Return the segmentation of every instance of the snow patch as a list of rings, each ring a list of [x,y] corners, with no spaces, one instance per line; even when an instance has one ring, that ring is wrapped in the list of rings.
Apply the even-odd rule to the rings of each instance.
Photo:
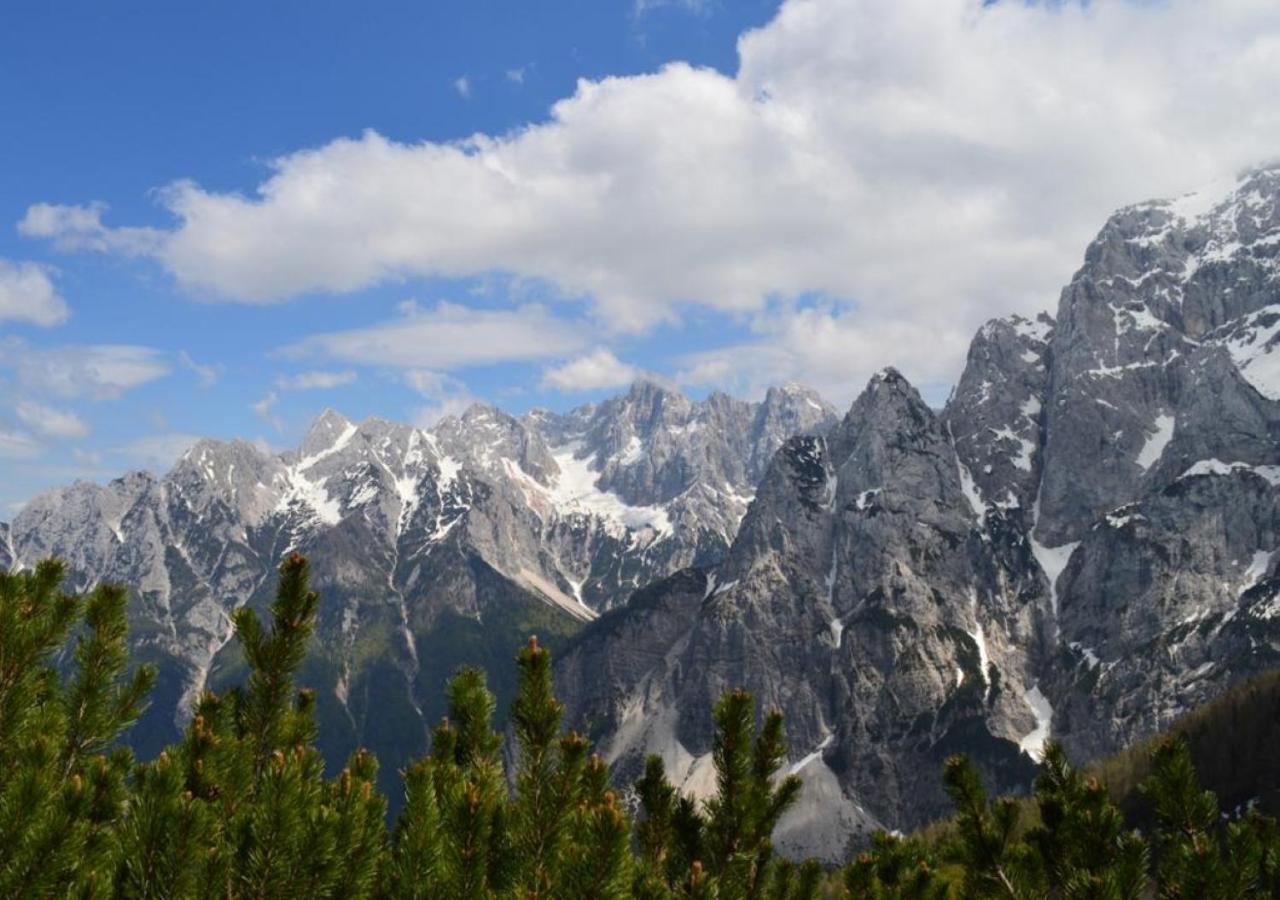
[[[1051,610],[1055,621],[1058,613],[1058,604],[1057,583],[1060,576],[1067,566],[1073,553],[1080,542],[1073,542],[1054,547],[1044,546],[1032,536],[1030,540],[1033,554],[1045,575],[1050,588]]]
[[[565,445],[552,454],[560,472],[552,487],[547,493],[553,504],[562,514],[584,514],[593,515],[624,529],[637,530],[649,529],[658,537],[670,536],[674,530],[666,509],[658,506],[630,506],[615,494],[601,490],[596,486],[600,475],[592,466],[590,457],[580,459],[576,455],[583,445],[578,440]]]
[[[788,771],[788,775],[795,775],[812,763],[821,758],[824,752],[834,741],[834,734],[830,734],[816,747],[814,751],[803,757],[792,765]]]
[[[1255,584],[1266,575],[1275,551],[1258,550],[1254,552],[1251,560],[1243,575],[1246,590]]]
[[[855,508],[859,511],[864,511],[869,507],[871,502],[874,497],[881,493],[882,488],[874,488],[860,492],[855,501]]]
[[[1139,452],[1135,461],[1144,471],[1149,470],[1151,466],[1159,460],[1174,434],[1176,422],[1176,418],[1172,415],[1162,413],[1156,416],[1152,431]]]
[[[1036,446],[1033,442],[1015,433],[1007,426],[998,429],[994,428],[988,429],[999,441],[1014,441],[1019,445],[1017,450],[1011,453],[1011,461],[1016,468],[1029,472],[1032,468],[1031,458]]]
[[[517,580],[521,582],[525,587],[543,595],[554,604],[580,620],[592,620],[598,616],[595,612],[581,603],[580,599],[566,595],[560,588],[538,573],[523,567],[519,572]]]
[[[1280,305],[1273,304],[1246,317],[1232,335],[1223,342],[1240,374],[1263,396],[1272,400],[1280,400],[1280,353],[1275,342],[1280,333]],[[1266,326],[1258,324],[1263,316],[1276,316],[1275,321]]]
[[[1019,743],[1021,750],[1029,755],[1037,762],[1042,759],[1045,745],[1050,737],[1053,709],[1049,702],[1040,691],[1037,683],[1026,692],[1024,699],[1034,715],[1036,723],[1035,728],[1021,739]]]
[[[990,691],[990,686],[989,674],[990,660],[983,627],[978,614],[978,600],[976,588],[970,587],[970,594],[971,610],[974,623],[974,631],[968,633],[975,643],[979,654],[980,674],[986,689],[984,699]]]
[[[1196,462],[1179,476],[1179,480],[1190,477],[1210,475],[1224,476],[1239,472],[1250,472],[1263,478],[1273,485],[1280,485],[1280,466],[1270,465],[1253,465],[1238,461],[1229,463],[1213,458]]]
[[[321,451],[298,461],[295,468],[300,471],[310,468],[322,460],[339,452],[348,445],[357,432],[357,428],[354,424],[348,423],[342,432],[331,446]]]

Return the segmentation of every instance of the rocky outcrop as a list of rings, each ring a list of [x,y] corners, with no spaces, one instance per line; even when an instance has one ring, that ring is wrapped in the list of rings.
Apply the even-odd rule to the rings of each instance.
[[[765,708],[785,709],[795,769],[812,786],[811,802],[796,814],[805,827],[784,828],[785,846],[839,856],[849,838],[877,824],[919,820],[938,811],[940,761],[951,752],[968,751],[1007,787],[1023,784],[1032,770],[1018,747],[1038,730],[1036,711],[1025,699],[1030,664],[1025,651],[1037,624],[1038,578],[1025,586],[985,539],[961,481],[958,460],[943,422],[897,372],[888,369],[875,377],[837,428],[826,437],[793,437],[775,456],[725,561],[713,573],[688,573],[639,593],[626,610],[590,626],[562,661],[560,682],[571,716],[590,722],[606,737],[605,749],[622,773],[638,771],[643,755],[657,751],[688,790],[707,790],[711,731],[709,711],[722,690],[745,685]],[[581,672],[618,655],[628,660],[626,674],[609,694],[582,681]]]
[[[1199,194],[1122,209],[1107,223],[1061,299],[1057,318],[993,320],[975,335],[964,372],[945,409],[937,416],[892,369],[875,378],[827,439],[793,439],[778,452],[723,564],[699,573],[708,588],[695,612],[693,576],[674,578],[649,590],[641,616],[649,641],[632,632],[631,607],[584,632],[560,670],[572,711],[612,724],[599,732],[625,772],[646,752],[660,752],[691,787],[705,787],[709,702],[727,685],[744,685],[786,711],[796,770],[813,775],[817,800],[787,834],[791,850],[840,856],[830,834],[855,837],[869,822],[906,829],[946,810],[936,773],[944,755],[961,750],[978,758],[997,788],[1026,788],[1035,753],[1051,735],[1080,760],[1109,752],[1154,732],[1182,711],[1277,661],[1277,485],[1280,481],[1280,355],[1272,357],[1280,330],[1280,168],[1268,168]],[[640,642],[649,667],[583,699],[578,668],[614,645],[616,634]],[[664,722],[658,732],[628,723]]]
[[[718,396],[699,403],[652,384],[640,383],[623,397],[558,416],[537,411],[519,419],[480,405],[427,431],[375,418],[357,424],[330,410],[315,420],[297,450],[275,456],[243,441],[200,441],[162,478],[138,472],[104,485],[80,483],[39,496],[0,532],[0,565],[23,566],[50,555],[65,559],[77,590],[108,579],[134,588],[130,614],[135,651],[161,668],[161,685],[135,739],[144,752],[171,740],[199,691],[236,671],[229,615],[240,605],[268,602],[277,561],[294,549],[312,556],[315,585],[325,596],[313,677],[319,682],[321,711],[337,755],[350,744],[366,743],[393,759],[421,750],[447,674],[463,661],[506,668],[511,648],[535,629],[549,640],[565,635],[644,585],[689,565],[720,561],[754,490],[752,460],[767,459],[784,438],[781,428],[826,430],[835,417],[814,395],[798,390],[774,392],[758,404]]]

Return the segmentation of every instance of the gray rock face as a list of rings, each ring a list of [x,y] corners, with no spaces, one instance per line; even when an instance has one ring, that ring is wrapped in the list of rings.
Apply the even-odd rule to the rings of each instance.
[[[942,415],[934,415],[892,369],[876,377],[827,439],[793,439],[778,452],[723,564],[656,584],[625,609],[587,629],[561,664],[561,682],[575,716],[591,722],[624,773],[646,752],[659,752],[692,789],[708,789],[709,705],[723,687],[743,685],[786,712],[797,770],[813,783],[812,802],[785,831],[788,849],[835,857],[870,822],[906,829],[947,810],[936,775],[943,756],[961,749],[975,756],[1000,788],[1027,787],[1031,760],[1051,735],[1081,759],[1103,754],[1149,734],[1240,678],[1276,663],[1280,650],[1277,493],[1280,476],[1280,315],[1280,167],[1251,172],[1221,189],[1121,210],[1107,223],[1062,298],[1057,318],[996,320],[983,327],[973,341],[964,373]],[[583,672],[616,653],[628,661],[609,688],[582,686]]]
[[[974,338],[963,375],[945,409],[944,419],[962,465],[960,476],[967,496],[980,511],[988,502],[1002,509],[1032,510],[1042,474],[1042,425],[1051,361],[1049,351],[1055,323],[1046,313],[1033,321],[1016,316],[987,323]]]
[[[329,410],[315,421],[297,450],[276,457],[242,441],[199,441],[162,479],[138,472],[104,485],[80,483],[38,497],[0,531],[0,565],[23,566],[50,555],[66,560],[76,589],[109,579],[135,588],[130,613],[136,651],[163,668],[143,749],[170,739],[199,691],[235,666],[229,614],[240,605],[267,603],[279,559],[295,548],[313,557],[313,581],[324,594],[318,674],[330,718],[347,739],[385,748],[372,696],[403,721],[394,727],[393,754],[422,745],[429,711],[454,664],[495,662],[476,651],[476,642],[504,642],[498,660],[505,664],[522,628],[567,633],[641,586],[690,564],[720,560],[754,491],[754,461],[770,457],[789,427],[829,429],[835,415],[811,394],[798,390],[772,393],[760,404],[717,396],[699,404],[650,384],[638,384],[625,396],[559,417],[537,412],[520,419],[480,405],[427,431],[374,418],[357,425]],[[457,629],[481,631],[461,641]]]
[[[1171,439],[1212,455],[1261,462],[1273,445],[1266,421],[1272,417],[1268,402],[1280,398],[1280,379],[1275,378],[1270,350],[1280,292],[1279,219],[1280,167],[1247,173],[1226,194],[1206,193],[1130,207],[1114,215],[1086,252],[1085,264],[1062,294],[1052,347],[1053,361],[1045,419],[1045,468],[1037,533],[1050,546],[1076,540],[1103,513],[1136,498],[1142,490],[1171,477],[1169,468],[1153,473]],[[1225,410],[1242,431],[1213,418],[1179,416],[1181,408],[1195,405],[1205,379],[1216,377],[1202,367],[1219,372],[1236,369],[1244,395],[1224,398]],[[1225,353],[1232,365],[1210,360]]]
[[[690,572],[636,595],[628,609],[591,626],[561,663],[561,682],[571,717],[593,723],[606,738],[605,751],[625,776],[638,770],[645,753],[658,752],[689,791],[710,790],[711,708],[724,689],[745,685],[763,706],[784,709],[797,772],[813,787],[803,806],[783,828],[783,846],[838,857],[850,837],[876,824],[918,819],[935,811],[939,766],[947,753],[966,748],[1007,786],[1029,777],[1030,763],[1019,758],[1018,742],[1037,729],[1035,715],[1024,699],[1040,581],[1023,586],[984,539],[961,483],[958,461],[942,422],[898,373],[888,370],[878,375],[829,437],[794,437],[777,452],[725,561],[711,574]],[[625,661],[611,695],[582,683],[582,673],[616,657]]]

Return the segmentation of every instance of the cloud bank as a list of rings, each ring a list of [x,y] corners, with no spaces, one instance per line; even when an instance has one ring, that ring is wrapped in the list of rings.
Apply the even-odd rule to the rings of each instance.
[[[101,206],[31,208],[23,232],[70,246],[152,255],[195,295],[265,304],[312,292],[353,291],[396,278],[504,273],[552,284],[565,299],[588,299],[593,323],[604,334],[641,331],[700,307],[750,322],[769,366],[810,381],[848,383],[891,361],[918,380],[954,378],[971,331],[990,315],[1050,308],[1093,234],[1116,206],[1180,191],[1280,152],[1280,109],[1272,95],[1280,77],[1280,5],[1271,0],[1094,0],[1090,4],[971,0],[788,0],[772,23],[739,39],[739,70],[732,76],[675,62],[650,75],[583,81],[537,125],[453,143],[399,143],[372,132],[283,156],[250,194],[220,192],[182,181],[161,193],[177,224],[169,231],[105,226]],[[504,342],[523,321],[556,345],[547,357],[565,358],[586,343],[552,313],[467,311],[444,305],[422,320],[315,338],[309,345],[348,362],[448,369],[486,353],[453,345],[452,319],[488,317],[487,333]],[[689,379],[746,375],[741,347],[687,361]],[[842,303],[819,311],[795,300],[815,296]]]

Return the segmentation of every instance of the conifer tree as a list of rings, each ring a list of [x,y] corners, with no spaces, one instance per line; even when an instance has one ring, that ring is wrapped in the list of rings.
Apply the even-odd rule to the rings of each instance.
[[[1152,752],[1152,775],[1141,785],[1154,810],[1159,825],[1156,836],[1157,884],[1162,898],[1268,898],[1280,896],[1279,846],[1274,821],[1251,810],[1244,818],[1223,828],[1216,795],[1200,788],[1188,746],[1181,740],[1164,740]]]
[[[944,879],[937,874],[937,865],[928,849],[916,840],[901,838],[879,830],[873,836],[871,849],[859,854],[844,872],[844,885],[850,896],[867,900],[940,900],[948,896],[948,887]]]
[[[293,681],[314,627],[318,598],[308,587],[308,563],[296,553],[281,565],[277,596],[270,609],[271,625],[266,629],[253,611],[242,607],[233,618],[249,669],[247,685],[220,697],[208,692],[201,698],[182,742],[136,770],[132,785],[139,800],[131,806],[119,835],[120,851],[116,883],[126,896],[179,897],[189,885],[197,897],[371,897],[385,848],[384,799],[373,789],[377,763],[365,750],[356,751],[336,779],[325,782],[323,760],[315,747],[314,692],[297,689]]]
[[[743,897],[758,897],[764,885],[773,852],[771,835],[782,814],[798,799],[801,783],[798,777],[790,774],[775,785],[772,780],[786,757],[782,714],[775,710],[767,714],[757,736],[754,729],[755,707],[752,695],[740,688],[723,695],[713,713],[716,730],[712,753],[717,776],[717,794],[707,802],[707,835],[708,861],[721,882],[721,889]]]
[[[1148,859],[1145,841],[1127,829],[1122,816],[1112,802],[1106,788],[1095,779],[1086,777],[1069,764],[1061,746],[1051,743],[1046,746],[1034,793],[1040,821],[1027,835],[1027,841],[1034,850],[1049,891],[1065,898],[1114,898],[1118,900],[1139,900],[1145,890]]]
[[[1025,873],[1024,859],[1017,839],[1019,813],[1016,801],[1004,797],[990,804],[977,773],[967,758],[956,755],[945,762],[943,773],[944,787],[956,810],[957,837],[953,854],[964,869],[962,895],[967,898],[1003,898],[1007,900],[1020,900],[1044,894]]]
[[[774,893],[788,897],[794,886],[808,885],[814,876],[808,869],[795,881],[795,872],[774,859],[771,835],[781,816],[798,798],[801,783],[797,776],[776,777],[786,756],[782,713],[773,711],[766,715],[758,733],[755,728],[755,706],[751,694],[741,689],[724,694],[712,712],[716,729],[712,751],[718,788],[700,812],[692,799],[679,796],[667,780],[661,759],[652,756],[647,760],[645,775],[636,785],[643,815],[638,831],[642,857],[637,892],[647,896],[714,896],[726,898],[758,898]]]
[[[17,897],[71,894],[106,894],[110,884],[109,871],[115,848],[114,833],[125,806],[125,780],[132,754],[112,745],[142,712],[145,698],[155,680],[155,670],[143,665],[127,676],[125,590],[101,585],[83,599],[61,592],[64,568],[52,561],[40,563],[33,572],[0,573],[0,849],[0,895]],[[79,619],[83,627],[73,650],[70,678],[65,680],[54,666],[54,653],[63,645]]]

